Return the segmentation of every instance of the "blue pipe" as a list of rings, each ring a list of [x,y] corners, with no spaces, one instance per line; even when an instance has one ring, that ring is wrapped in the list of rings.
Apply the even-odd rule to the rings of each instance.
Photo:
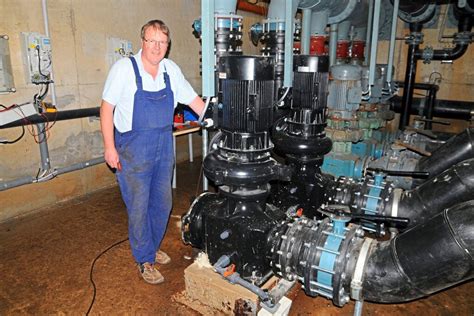
[[[202,31],[202,95],[205,97],[211,97],[215,96],[215,79],[214,72],[215,66],[214,43],[215,30],[214,23],[215,0],[202,0],[201,5]]]
[[[214,12],[217,14],[235,14],[236,10],[237,2],[237,0],[219,0],[215,2],[214,7],[215,5],[215,10],[210,12]]]
[[[302,33],[301,34],[301,54],[305,55],[309,55],[310,49],[310,35],[311,37],[310,27],[312,23],[312,14],[311,10],[307,9],[303,9]]]

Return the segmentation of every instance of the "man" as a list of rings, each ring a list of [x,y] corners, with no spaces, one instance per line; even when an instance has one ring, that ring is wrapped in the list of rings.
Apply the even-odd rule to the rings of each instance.
[[[172,140],[172,128],[174,108],[178,102],[189,105],[197,114],[201,114],[205,104],[184,77],[179,67],[169,59],[164,58],[170,44],[170,30],[161,20],[151,20],[141,28],[141,50],[132,57],[119,60],[111,68],[104,87],[100,113],[101,128],[104,142],[104,157],[109,166],[116,169],[116,175],[127,210],[129,223],[129,237],[132,253],[138,265],[140,274],[147,283],[156,284],[163,282],[164,278],[158,270],[156,263],[165,264],[171,260],[164,252],[158,251],[164,235],[172,206],[171,182],[174,159]]]

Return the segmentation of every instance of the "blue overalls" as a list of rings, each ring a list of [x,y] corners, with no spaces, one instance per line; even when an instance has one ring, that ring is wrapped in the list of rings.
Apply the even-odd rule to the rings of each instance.
[[[129,238],[133,256],[138,263],[155,262],[156,252],[159,248],[164,235],[172,206],[172,198],[171,185],[174,160],[172,136],[172,127],[174,107],[174,97],[169,78],[165,68],[164,76],[165,88],[156,92],[144,91],[136,60],[130,57],[136,77],[137,90],[134,96],[132,130],[124,133],[115,132],[115,142],[122,170],[117,172],[117,178],[128,213]]]

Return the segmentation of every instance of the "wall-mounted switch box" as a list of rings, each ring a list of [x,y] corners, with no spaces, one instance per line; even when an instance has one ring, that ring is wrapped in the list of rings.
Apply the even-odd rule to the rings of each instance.
[[[132,56],[133,54],[133,49],[132,44],[130,41],[118,38],[113,37],[109,37],[107,40],[107,56],[106,56],[109,66],[113,65],[117,61],[122,58]]]
[[[42,34],[31,32],[30,33],[25,32],[21,33],[23,60],[25,68],[26,79],[27,83],[39,84],[52,82],[50,81],[52,66],[51,42],[49,38]]]

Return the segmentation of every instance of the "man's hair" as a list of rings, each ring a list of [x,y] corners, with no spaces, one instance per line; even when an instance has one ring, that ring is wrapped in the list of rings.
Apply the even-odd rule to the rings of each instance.
[[[141,31],[141,39],[144,40],[145,38],[145,33],[147,29],[151,27],[156,30],[158,30],[167,35],[168,43],[171,41],[170,32],[169,28],[168,27],[163,21],[159,20],[151,20],[146,23],[146,24],[142,26]]]

